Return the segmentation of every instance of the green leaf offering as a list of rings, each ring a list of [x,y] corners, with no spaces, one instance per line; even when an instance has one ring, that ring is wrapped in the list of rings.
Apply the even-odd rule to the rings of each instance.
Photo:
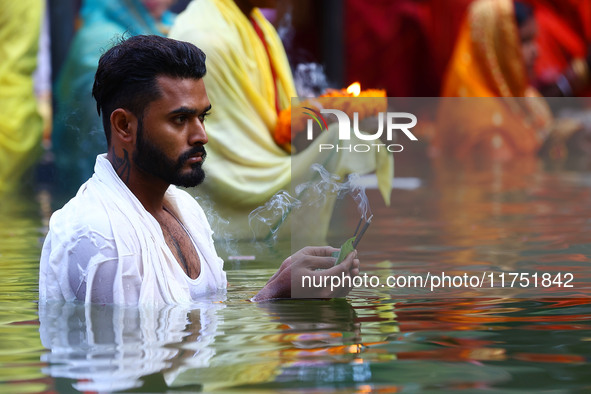
[[[346,256],[354,250],[353,242],[355,241],[356,237],[355,235],[344,242],[341,247],[339,251],[337,251],[333,252],[332,256],[336,258],[335,266],[341,263],[346,257]]]

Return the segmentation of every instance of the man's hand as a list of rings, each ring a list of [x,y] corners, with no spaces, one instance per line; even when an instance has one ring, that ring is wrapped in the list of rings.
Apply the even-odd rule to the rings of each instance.
[[[331,247],[305,247],[286,259],[278,270],[256,296],[252,298],[252,302],[283,298],[292,298],[292,294],[305,294],[307,298],[328,298],[343,297],[347,295],[352,288],[348,286],[341,286],[331,289],[330,277],[335,276],[339,278],[346,277],[352,278],[359,275],[359,262],[356,251],[351,252],[341,263],[335,266],[336,258],[332,257],[332,253],[339,250]],[[302,279],[305,275],[312,278],[312,283],[327,283],[327,286],[302,288]]]

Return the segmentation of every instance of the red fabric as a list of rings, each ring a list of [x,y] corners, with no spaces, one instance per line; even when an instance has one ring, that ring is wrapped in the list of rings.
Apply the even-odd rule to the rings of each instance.
[[[539,49],[539,54],[536,64],[536,72],[538,76],[547,78],[552,75],[562,72],[570,63],[573,58],[586,56],[587,50],[587,44],[585,36],[587,28],[582,23],[586,17],[578,12],[579,6],[589,6],[591,2],[582,0],[576,4],[563,0],[556,1],[546,0],[527,0],[535,8],[535,16],[538,26],[538,34],[536,39]]]
[[[443,73],[450,57],[464,11],[471,0],[396,0],[345,0],[346,84],[356,81],[361,83],[362,88],[385,88],[389,96],[438,96]]]
[[[444,72],[451,55],[464,12],[472,0],[370,0],[345,0],[346,85],[358,80],[364,88],[385,88],[389,96],[438,96]],[[539,55],[535,70],[539,79],[548,81],[563,71],[575,57],[585,57],[591,41],[591,0],[521,0],[531,4],[535,10],[535,16],[538,23],[538,37]]]
[[[268,58],[269,60],[269,64],[271,71],[274,83],[275,101],[275,108],[278,115],[281,110],[280,108],[278,91],[277,84],[277,78],[276,71],[271,60],[270,54],[264,34],[262,30],[254,18],[249,18],[259,38],[263,44]]]
[[[533,6],[538,27],[538,35],[536,39],[539,51],[539,55],[536,64],[536,75],[538,80],[546,83],[554,81],[570,64],[574,58],[585,58],[591,41],[591,0],[524,0]],[[588,88],[582,95],[587,96],[591,93]]]

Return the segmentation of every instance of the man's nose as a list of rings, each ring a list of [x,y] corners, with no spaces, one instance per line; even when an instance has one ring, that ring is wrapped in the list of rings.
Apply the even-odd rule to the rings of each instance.
[[[197,118],[192,126],[189,138],[189,145],[204,144],[208,143],[208,139],[204,124],[201,120]]]

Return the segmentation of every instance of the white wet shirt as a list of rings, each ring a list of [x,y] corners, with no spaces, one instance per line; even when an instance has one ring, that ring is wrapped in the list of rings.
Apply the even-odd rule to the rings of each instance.
[[[195,199],[186,192],[170,186],[164,197],[164,201],[185,228],[192,239],[200,258],[201,270],[199,277],[195,279],[189,278],[180,266],[165,241],[160,225],[121,180],[104,154],[98,156],[93,177],[81,186],[76,196],[52,215],[49,225],[49,231],[42,250],[40,266],[39,293],[40,301],[69,301],[78,300],[88,303],[111,303],[125,305],[148,304],[152,305],[192,303],[202,296],[222,291],[226,288],[227,283],[222,260],[217,254],[214,247],[211,228],[202,209]]]

